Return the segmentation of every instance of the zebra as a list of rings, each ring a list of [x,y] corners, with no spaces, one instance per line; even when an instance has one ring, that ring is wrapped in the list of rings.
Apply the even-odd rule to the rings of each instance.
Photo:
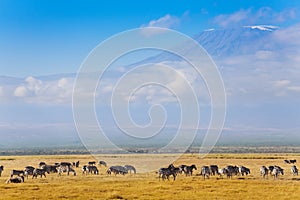
[[[295,175],[298,176],[298,170],[296,166],[294,164],[291,169],[292,174],[295,176]]]
[[[2,174],[3,169],[4,171],[4,166],[1,165],[0,168],[0,178]]]
[[[108,174],[114,173],[116,176],[116,174],[120,174],[124,175],[128,173],[128,171],[125,167],[121,166],[111,166],[107,171]]]
[[[62,162],[56,167],[58,167],[58,171],[59,175],[60,176],[62,172],[67,172],[67,175],[69,175],[69,172],[73,172],[75,176],[76,174],[76,173],[71,167],[71,163],[69,162]],[[59,169],[61,170],[59,173]]]
[[[190,165],[192,166],[185,166],[184,168],[184,172],[187,177],[189,175],[192,176],[193,170],[193,169],[197,170],[197,168],[195,164]]]
[[[35,168],[31,166],[26,166],[24,170],[25,173],[24,174],[27,178],[28,180],[28,175],[33,175],[33,172]]]
[[[268,170],[269,171],[267,167],[263,166],[261,166],[260,170],[260,174],[264,177],[262,178],[266,178],[266,175],[268,178],[268,172],[269,174]]]
[[[169,181],[169,176],[172,175],[173,177],[174,182],[176,178],[176,172],[174,170],[175,168],[173,164],[171,164],[167,167],[169,168],[160,168],[158,172],[159,176],[159,181],[161,177],[162,179],[163,180],[168,179]]]
[[[223,169],[219,169],[218,172],[219,176],[223,178],[223,175],[227,175],[227,178],[229,178],[229,174],[227,168],[221,168]]]
[[[281,167],[277,166],[275,166],[272,171],[271,173],[273,177],[274,175],[274,179],[277,179],[279,175],[280,174],[284,175],[284,171]]]
[[[74,176],[76,176],[76,172],[71,166],[65,165],[62,165],[58,166],[58,176],[62,176],[60,175],[64,172],[67,172],[67,175],[69,175],[69,172],[72,172]]]
[[[57,173],[58,172],[57,167],[59,166],[55,165],[45,165],[41,168],[44,169],[45,169],[45,170],[49,175],[50,172],[55,173]]]
[[[210,165],[210,169],[211,175],[215,175],[219,174],[219,170],[217,165]]]
[[[89,173],[98,175],[99,173],[99,172],[96,166],[87,166],[87,172]]]
[[[106,167],[107,167],[107,163],[104,161],[99,161],[99,165],[101,166],[102,165]]]
[[[136,170],[134,166],[130,165],[126,165],[124,166],[127,170],[128,171],[131,173],[131,171],[135,174],[136,174]]]
[[[24,182],[24,177],[22,176],[18,177],[10,177],[6,182],[6,184],[11,183],[20,183]]]
[[[11,176],[12,178],[15,174],[17,176],[21,176],[25,175],[25,171],[23,170],[12,170],[11,172]]]
[[[227,176],[228,178],[232,178],[233,175],[237,175],[239,172],[239,168],[236,166],[235,166],[230,165],[226,167],[227,171]]]
[[[200,175],[202,175],[205,181],[205,178],[209,179],[210,173],[211,175],[210,168],[207,166],[202,166],[201,169]]]
[[[241,165],[238,169],[239,171],[239,175],[240,173],[243,177],[245,173],[247,175],[250,174],[250,169],[246,167],[242,166]]]
[[[42,168],[43,169],[37,168],[35,170],[34,168],[32,179],[35,178],[37,178],[38,175],[40,175],[41,179],[43,175],[46,179],[46,170]]]
[[[184,168],[188,166],[187,165],[183,165],[185,164],[179,166],[180,170],[179,172],[181,175],[183,171],[184,173]]]

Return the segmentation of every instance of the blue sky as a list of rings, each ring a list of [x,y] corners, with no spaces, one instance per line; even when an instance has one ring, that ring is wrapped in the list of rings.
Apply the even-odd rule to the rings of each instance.
[[[75,75],[84,59],[99,43],[113,35],[129,29],[154,26],[174,29],[192,37],[209,29],[228,30],[249,26],[248,28],[262,31],[260,36],[269,33],[269,28],[255,25],[272,25],[276,31],[268,36],[268,40],[263,40],[259,43],[253,43],[248,54],[237,53],[223,57],[214,57],[223,78],[228,99],[227,116],[225,127],[226,131],[269,135],[274,134],[283,141],[300,130],[300,68],[300,12],[300,1],[267,0],[263,1],[240,1],[217,0],[195,1],[172,0],[134,1],[63,1],[55,0],[43,1],[1,0],[0,5],[0,110],[0,135],[7,135],[7,142],[15,134],[32,134],[35,139],[46,143],[51,141],[41,137],[40,132],[52,135],[51,139],[54,144],[58,136],[64,135],[71,144],[77,137],[72,116],[72,94]],[[145,88],[136,95],[137,105],[132,107],[134,117],[138,123],[147,124],[148,115],[144,115],[153,104],[162,103],[170,113],[170,128],[178,122],[178,112],[174,110],[174,99],[160,89],[152,88]],[[112,90],[113,85],[126,69],[126,59],[121,59],[108,74],[102,88],[98,88],[96,101],[100,120],[104,112],[104,123],[110,129],[113,125],[109,110],[109,94]],[[171,62],[167,63],[174,66],[195,85],[200,84],[201,92],[205,90],[193,73],[183,62]],[[198,97],[204,99],[202,107],[204,122],[207,126],[210,117],[207,97],[201,93]],[[148,56],[147,52],[143,54],[132,54],[129,60],[139,61],[143,57]],[[165,75],[161,72],[149,70],[149,74],[159,77]],[[170,76],[170,84],[178,85],[176,77]],[[23,144],[23,140],[19,139],[17,144]],[[5,145],[0,143],[0,148]]]
[[[180,1],[133,1],[29,1],[8,1],[4,0],[0,2],[0,64],[1,74],[11,76],[23,77],[31,75],[45,75],[66,72],[75,72],[78,68],[85,57],[96,45],[113,34],[130,29],[148,25],[151,21],[155,21],[169,15],[170,18],[158,25],[173,28],[191,36],[205,29],[220,27],[220,24],[215,19],[221,16],[228,15],[241,11],[252,10],[247,14],[251,15],[263,8],[271,9],[273,13],[288,12],[291,10],[296,10],[299,6],[298,1],[284,1],[280,0],[276,1],[234,1],[230,2],[226,1]],[[276,21],[273,25],[285,26],[295,21],[296,16],[287,20]],[[251,25],[254,23],[267,23],[269,19],[267,17],[257,20],[257,22],[245,21],[243,25]]]

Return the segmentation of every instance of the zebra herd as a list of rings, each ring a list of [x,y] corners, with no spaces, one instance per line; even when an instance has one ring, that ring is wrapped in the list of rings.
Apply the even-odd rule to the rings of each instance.
[[[46,179],[46,174],[55,173],[57,173],[59,177],[60,176],[65,172],[68,176],[71,172],[75,176],[76,176],[76,172],[74,168],[78,168],[80,163],[79,161],[75,162],[63,162],[52,164],[46,164],[45,162],[41,162],[39,163],[37,168],[36,168],[32,166],[27,166],[22,170],[17,170],[15,169],[11,170],[10,174],[10,178],[5,182],[8,183],[19,183],[24,182],[25,178],[32,176],[32,179],[40,177],[45,177]],[[111,173],[125,175],[125,174],[133,172],[135,175],[136,171],[136,170],[134,166],[130,165],[127,165],[123,166],[112,166],[107,169],[107,174],[113,174]],[[81,169],[83,175],[93,174],[98,175],[99,171],[96,165],[96,161],[89,161],[87,165],[83,165]],[[107,163],[104,161],[99,161],[99,163],[98,163],[100,167],[102,166],[107,167]],[[0,177],[2,173],[4,166],[0,166]]]
[[[260,174],[264,177],[262,178],[267,178],[268,176],[269,175],[273,176],[275,180],[276,179],[277,179],[279,175],[284,175],[284,168],[283,170],[280,166],[274,165],[276,166],[270,166],[267,168],[266,166],[262,166],[260,169]],[[291,171],[294,176],[298,176],[298,170],[296,166],[294,164],[291,168]]]
[[[10,174],[10,178],[5,183],[19,183],[24,182],[25,178],[32,176],[32,179],[40,177],[46,177],[46,174],[57,173],[59,177],[65,172],[68,176],[71,172],[76,177],[76,172],[74,168],[79,168],[80,161],[75,162],[63,162],[52,164],[47,164],[44,162],[40,162],[37,168],[30,166],[26,166],[23,170],[19,170],[13,169]],[[210,176],[217,176],[221,178],[225,176],[228,178],[232,178],[234,176],[246,176],[250,174],[250,169],[244,166],[230,165],[220,169],[218,165],[205,165],[200,168],[200,173],[195,175],[202,176],[204,180],[210,178]],[[189,165],[185,165],[183,164],[176,167],[171,163],[168,167],[164,168],[160,168],[157,173],[158,173],[158,179],[166,180],[170,180],[170,175],[175,180],[178,175],[183,174],[186,176],[192,176],[194,171],[194,170],[198,170],[195,164]],[[113,174],[115,175],[119,174],[124,175],[130,173],[136,174],[136,168],[131,165],[115,165],[108,167],[106,161],[99,161],[98,166],[103,166],[107,168],[106,173],[109,175]],[[280,175],[284,175],[284,169],[277,165],[265,167],[267,166],[260,166],[260,174],[265,180],[269,175],[277,179]],[[96,161],[91,161],[81,167],[82,173],[84,175],[92,174],[99,175],[99,171],[96,165]],[[289,164],[293,164],[291,167],[291,171],[294,176],[298,176],[298,169],[295,164],[297,160],[284,160],[284,163]],[[5,168],[0,164],[0,177],[4,169]]]
[[[232,178],[234,176],[245,176],[250,174],[250,169],[244,166],[237,166],[229,165],[223,168],[220,168],[216,165],[211,165],[209,166],[205,165],[207,166],[202,166],[200,169],[200,173],[196,175],[202,176],[204,180],[209,178],[211,176],[218,176],[222,178],[225,176],[228,178]],[[181,165],[177,167],[176,167],[172,164],[171,164],[166,168],[160,168],[158,171],[158,178],[164,180],[169,180],[169,177],[172,176],[174,181],[178,175],[183,173],[187,176],[192,176],[193,170],[197,170],[197,168],[195,164],[189,166],[187,165]],[[267,167],[265,166],[261,166],[260,171],[260,173],[263,178],[267,178],[269,174],[275,178],[273,179],[277,179],[280,174],[284,176],[284,170],[280,167],[276,165],[272,166]],[[294,176],[298,176],[298,170],[297,168],[294,164],[291,168],[291,171]]]

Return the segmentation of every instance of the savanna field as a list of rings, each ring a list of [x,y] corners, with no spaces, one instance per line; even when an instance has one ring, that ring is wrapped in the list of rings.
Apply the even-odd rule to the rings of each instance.
[[[83,175],[81,171],[81,166],[96,159],[89,155],[62,155],[48,156],[44,155],[36,156],[4,156],[0,157],[0,165],[4,165],[4,170],[0,179],[0,199],[152,199],[251,199],[300,199],[300,177],[291,175],[291,164],[284,164],[283,159],[295,159],[300,163],[300,154],[210,154],[204,158],[199,158],[199,155],[186,154],[182,156],[174,162],[175,167],[182,164],[190,165],[195,163],[198,169],[194,172],[193,176],[178,175],[174,182],[171,176],[170,181],[163,181],[158,179],[158,175],[155,171],[149,172],[148,169],[155,167],[164,160],[175,155],[167,154],[148,154],[112,155],[104,154],[98,156],[103,160],[107,162],[108,166],[130,164],[135,166],[137,170],[137,174],[118,175],[106,175],[107,167],[97,165],[100,175]],[[72,162],[80,160],[80,168],[75,168],[77,176],[63,174],[60,178],[57,174],[46,174],[46,178],[31,179],[31,175],[24,183],[14,184],[13,183],[7,184],[4,182],[9,178],[11,169],[24,169],[25,166],[30,165],[37,167],[39,162],[43,161],[50,165],[56,162]],[[231,179],[221,178],[218,176],[212,176],[208,179],[203,180],[203,176],[199,176],[201,166],[215,164],[220,167],[224,167],[228,165],[242,165],[250,168],[252,174],[245,176],[235,176]],[[261,178],[259,170],[261,165],[280,165],[284,170],[284,175],[275,180],[270,176],[266,179]],[[299,169],[299,163],[295,164]]]

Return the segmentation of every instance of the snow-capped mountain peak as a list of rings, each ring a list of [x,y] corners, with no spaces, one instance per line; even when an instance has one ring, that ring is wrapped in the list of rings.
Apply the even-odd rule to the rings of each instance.
[[[256,29],[264,31],[273,31],[279,28],[277,26],[267,25],[255,25],[253,26],[243,26],[246,28]]]

